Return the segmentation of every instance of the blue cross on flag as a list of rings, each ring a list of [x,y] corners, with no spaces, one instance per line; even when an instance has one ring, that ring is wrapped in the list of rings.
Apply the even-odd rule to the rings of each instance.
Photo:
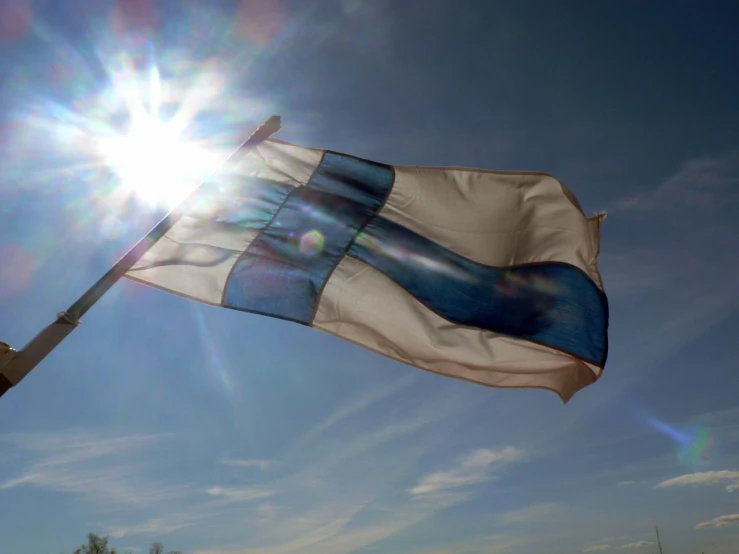
[[[126,273],[127,278],[205,303],[278,318],[314,327],[414,367],[489,386],[543,388],[555,391],[564,401],[599,378],[607,357],[608,304],[597,265],[602,214],[586,218],[573,194],[555,178],[545,173],[391,166],[340,153],[307,148],[268,139],[225,173],[201,186],[185,203],[186,214]]]

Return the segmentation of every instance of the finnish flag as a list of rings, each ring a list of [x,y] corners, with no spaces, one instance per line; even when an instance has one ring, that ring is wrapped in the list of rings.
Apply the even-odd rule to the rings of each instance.
[[[264,142],[200,188],[184,203],[185,215],[126,273],[126,278],[205,303],[292,321],[319,329],[393,359],[432,372],[489,386],[543,388],[556,392],[564,401],[600,377],[607,357],[608,304],[597,264],[601,215],[586,217],[573,194],[553,176],[543,173],[471,169],[390,166],[341,153],[307,148],[272,139]]]

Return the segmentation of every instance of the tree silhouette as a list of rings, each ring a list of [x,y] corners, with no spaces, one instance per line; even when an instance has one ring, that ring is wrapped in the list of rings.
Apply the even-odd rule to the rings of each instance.
[[[149,554],[164,554],[164,550],[163,546],[161,542],[153,542],[149,549]],[[181,554],[180,552],[176,551],[171,551],[167,554]]]
[[[82,545],[74,550],[73,554],[118,554],[115,548],[111,547],[109,544],[109,536],[104,536],[102,537],[93,533],[89,533],[87,543]],[[149,554],[165,554],[164,548],[161,542],[153,542],[149,549]],[[178,551],[170,551],[166,554],[182,554]]]
[[[72,554],[117,554],[115,549],[109,547],[109,537],[101,537],[93,533],[88,533],[88,540],[87,544],[84,544],[75,550]]]

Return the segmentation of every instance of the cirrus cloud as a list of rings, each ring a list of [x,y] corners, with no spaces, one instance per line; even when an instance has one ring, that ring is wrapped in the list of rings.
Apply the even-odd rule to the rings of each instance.
[[[696,526],[696,529],[700,529],[719,528],[726,527],[732,525],[739,525],[739,514],[731,514],[720,516],[711,520],[700,523]]]
[[[623,549],[637,549],[653,545],[654,543],[647,541],[642,541],[644,540],[636,542],[626,544],[618,548]]]
[[[481,449],[476,450],[459,460],[458,464],[450,469],[434,472],[421,477],[416,486],[412,487],[408,492],[413,495],[423,495],[484,482],[491,480],[494,467],[522,460],[525,456],[523,450],[509,446],[501,450]]]
[[[733,471],[723,470],[719,471],[698,472],[684,475],[664,481],[655,486],[658,488],[667,488],[681,486],[707,486],[730,482],[726,488],[729,493],[739,489],[739,471]]]
[[[273,464],[272,460],[256,459],[235,459],[226,457],[220,460],[220,464],[233,467],[238,467],[248,469],[258,469],[263,471],[269,469]]]

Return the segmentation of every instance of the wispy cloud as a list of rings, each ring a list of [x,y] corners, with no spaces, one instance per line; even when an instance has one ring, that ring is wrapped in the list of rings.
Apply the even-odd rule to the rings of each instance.
[[[593,545],[588,547],[582,550],[585,553],[600,552],[608,550],[611,548],[610,544],[600,544],[596,545]]]
[[[462,458],[456,466],[446,470],[431,473],[424,476],[419,480],[418,484],[408,491],[413,495],[422,495],[489,481],[493,476],[493,470],[495,466],[518,461],[524,459],[524,452],[514,446],[509,446],[501,450],[479,449]]]
[[[279,513],[281,508],[277,505],[270,502],[263,502],[258,505],[257,510],[258,515],[265,520],[271,520],[275,518]]]
[[[208,487],[170,476],[158,476],[157,470],[170,464],[156,464],[158,454],[170,456],[177,444],[174,435],[150,434],[134,434],[114,436],[99,431],[78,431],[47,434],[8,435],[0,437],[1,441],[20,453],[20,459],[25,461],[26,469],[0,482],[0,490],[26,486],[48,491],[65,493],[90,503],[102,519],[92,524],[116,538],[138,535],[162,535],[190,527],[194,523],[209,519],[233,508],[234,504],[250,502],[272,496],[275,492],[265,487]]]
[[[346,505],[344,515],[325,520],[320,508],[302,518],[304,532],[299,533],[291,538],[289,529],[299,522],[292,520],[280,522],[280,527],[287,523],[288,532],[282,534],[282,539],[265,546],[241,546],[201,550],[196,554],[289,554],[293,553],[310,554],[347,554],[369,546],[397,534],[430,517],[440,506],[432,509],[427,506],[409,506],[406,510],[396,509],[378,512],[373,520],[358,524],[355,520],[357,514],[365,507],[361,505],[350,507]]]
[[[503,554],[519,552],[522,546],[541,542],[546,542],[547,537],[531,536],[526,537],[518,536],[513,536],[502,534],[496,534],[494,535],[484,535],[479,537],[463,539],[454,543],[450,543],[442,545],[433,545],[407,551],[410,554]]]
[[[102,434],[77,432],[48,435],[14,435],[2,437],[2,441],[10,443],[30,458],[29,468],[0,484],[0,489],[8,489],[21,486],[33,486],[41,489],[78,495],[86,499],[107,506],[123,504],[138,505],[149,505],[159,502],[169,502],[194,492],[188,487],[144,478],[144,464],[140,457],[141,452],[155,450],[171,437],[167,435],[133,435],[110,437]]]
[[[700,529],[719,528],[725,527],[733,525],[739,525],[739,514],[732,514],[720,516],[711,520],[700,523],[696,526],[696,529]]]
[[[220,460],[220,464],[228,466],[249,469],[258,469],[263,471],[268,469],[274,465],[274,462],[270,460],[256,459],[235,459],[227,457]]]
[[[539,503],[520,509],[506,512],[499,516],[500,523],[513,525],[535,523],[552,518],[562,507],[559,503]]]
[[[654,543],[647,541],[645,541],[641,540],[643,541],[634,542],[622,545],[619,549],[638,549],[650,546],[652,546]]]
[[[725,208],[733,199],[739,201],[739,149],[728,154],[688,161],[660,185],[646,192],[622,200],[611,212],[626,211],[619,216],[636,233],[648,238],[649,247],[635,247],[632,241],[610,249],[601,256],[601,268],[609,294],[620,297],[622,302],[633,301],[634,325],[630,348],[621,354],[620,365],[626,368],[625,377],[611,391],[613,396],[645,376],[644,368],[656,368],[668,357],[718,323],[735,314],[739,308],[739,290],[720,276],[736,272],[736,258],[717,256],[717,252],[734,252],[739,246],[732,216]],[[694,261],[689,267],[684,262],[687,255]],[[649,210],[649,219],[643,218],[643,210]],[[674,303],[676,296],[686,300],[681,303]]]
[[[207,494],[217,497],[221,497],[232,501],[241,502],[245,502],[267,498],[272,496],[275,494],[275,490],[245,487],[221,487],[217,486],[207,489]]]
[[[278,491],[295,499],[297,494],[311,498],[316,505],[297,510],[292,506],[283,507],[279,520],[275,520],[273,529],[263,530],[262,538],[273,544],[268,546],[229,550],[246,554],[263,554],[288,552],[342,554],[355,551],[397,534],[466,498],[459,495],[447,494],[428,495],[424,502],[382,502],[382,498],[393,498],[396,494],[395,484],[413,471],[419,461],[434,445],[437,439],[431,441],[416,439],[432,424],[448,424],[450,414],[456,413],[457,400],[447,395],[442,401],[446,408],[440,411],[436,400],[409,410],[407,414],[388,421],[358,420],[353,424],[351,434],[326,434],[325,429],[336,427],[359,413],[367,410],[410,384],[413,380],[407,379],[391,385],[381,386],[359,398],[352,408],[346,403],[309,433],[310,441],[301,440],[300,444],[311,448],[300,448],[300,462],[304,467],[274,483]],[[481,464],[487,462],[478,455],[470,463]],[[392,455],[388,459],[388,449],[392,444]],[[304,505],[306,501],[302,498],[296,502]]]
[[[654,190],[632,196],[621,201],[618,208],[637,210],[653,209],[657,207],[679,204],[690,206],[694,209],[710,207],[739,200],[739,150],[735,150],[724,155],[698,158],[689,160],[675,173]]]
[[[141,535],[154,535],[159,536],[171,533],[188,527],[194,522],[192,517],[186,514],[179,514],[177,515],[169,515],[157,518],[153,518],[147,521],[141,523],[129,525],[111,525],[103,526],[106,530],[106,534],[114,538],[120,538]]]
[[[171,471],[182,442],[179,435],[113,435],[103,432],[69,433],[0,437],[0,441],[12,442],[14,455],[5,465],[19,463],[19,471],[1,475],[0,487],[36,486],[47,490],[62,490],[93,503],[96,516],[90,527],[115,538],[141,536],[159,537],[176,531],[179,537],[205,545],[211,542],[213,552],[256,554],[286,553],[317,554],[347,554],[399,534],[468,498],[459,484],[437,483],[425,494],[408,495],[403,491],[419,474],[419,462],[447,449],[444,438],[462,422],[458,418],[470,406],[464,395],[440,386],[438,392],[394,406],[392,411],[378,409],[379,403],[407,385],[405,381],[381,387],[361,398],[362,413],[372,411],[374,417],[354,417],[361,412],[349,400],[315,428],[310,442],[288,442],[276,465],[274,460],[230,457],[209,461],[210,465]],[[499,451],[484,449],[472,451],[449,470],[471,483],[494,478],[495,469],[521,457],[521,451],[510,447]],[[249,484],[230,480],[228,468],[252,470]]]
[[[313,441],[316,437],[324,433],[329,429],[346,421],[398,393],[411,385],[416,381],[416,376],[409,374],[402,378],[392,382],[379,384],[367,391],[361,396],[354,398],[340,407],[324,420],[320,423],[311,429],[300,438],[299,443],[302,444]]]
[[[617,484],[620,486],[629,486],[635,484],[635,481],[631,480],[625,480],[627,481],[622,481]]]
[[[693,259],[702,258],[692,268],[680,263],[677,256],[663,259],[664,266],[672,271],[670,277],[661,280],[660,286],[647,294],[642,291],[633,307],[638,316],[632,316],[628,350],[623,348],[619,355],[619,366],[623,369],[620,379],[612,384],[599,401],[606,397],[613,398],[642,380],[676,352],[701,336],[713,327],[735,315],[739,309],[739,289],[720,277],[725,271],[734,272],[732,266],[735,262],[721,256],[710,258],[704,253],[710,250],[704,247],[712,241],[706,241],[702,246],[696,246],[697,252]],[[628,265],[633,273],[641,272],[642,268],[637,263]],[[697,276],[698,268],[702,270],[705,277]],[[678,304],[674,302],[676,296],[684,300]],[[608,287],[608,273],[603,274]],[[695,277],[686,275],[696,270]],[[705,271],[708,266],[712,267],[712,271]],[[702,279],[699,288],[695,283]]]
[[[341,406],[309,432],[309,440],[291,441],[280,455],[280,472],[258,472],[259,484],[243,489],[244,498],[251,499],[254,491],[273,492],[279,503],[245,501],[223,516],[216,524],[221,532],[210,548],[200,550],[200,554],[348,554],[394,536],[467,499],[467,495],[457,493],[456,489],[418,496],[397,494],[407,480],[417,474],[418,463],[436,449],[444,446],[442,429],[453,428],[454,417],[467,405],[462,398],[443,389],[432,398],[427,396],[419,403],[407,402],[395,406],[393,411],[378,410],[379,403],[407,385],[402,381],[393,385],[383,385]],[[491,465],[502,456],[481,450],[473,452],[463,460],[471,467]],[[212,495],[215,500],[227,501],[235,488],[224,484]],[[372,411],[374,417],[354,417]]]
[[[466,405],[464,398],[448,393],[444,387],[434,399],[416,406],[409,402],[403,406],[403,412],[398,413],[398,405],[391,418],[384,412],[380,417],[358,419],[347,433],[339,432],[323,435],[314,429],[308,433],[317,439],[307,443],[302,437],[291,446],[292,454],[287,459],[304,467],[285,479],[283,485],[300,483],[314,483],[336,478],[353,469],[357,463],[367,464],[371,462],[376,471],[385,473],[381,480],[388,484],[393,481],[388,471],[399,478],[405,473],[413,471],[418,456],[437,445],[442,446],[444,441],[438,436],[438,428],[449,426],[460,413],[464,413]],[[393,469],[384,466],[389,463],[386,448],[392,445],[394,458]],[[437,430],[433,435],[429,435],[419,442],[413,439],[432,427]],[[365,478],[352,482],[354,488],[371,481],[365,473]],[[348,413],[347,403],[338,409],[337,413]],[[335,421],[338,417],[334,414],[327,419]],[[365,402],[366,409],[373,404]],[[374,398],[381,396],[373,393]]]
[[[718,471],[698,472],[681,476],[664,481],[655,486],[658,488],[664,488],[684,486],[704,486],[715,485],[730,482],[726,489],[729,492],[739,489],[739,471],[731,471],[724,470]]]

